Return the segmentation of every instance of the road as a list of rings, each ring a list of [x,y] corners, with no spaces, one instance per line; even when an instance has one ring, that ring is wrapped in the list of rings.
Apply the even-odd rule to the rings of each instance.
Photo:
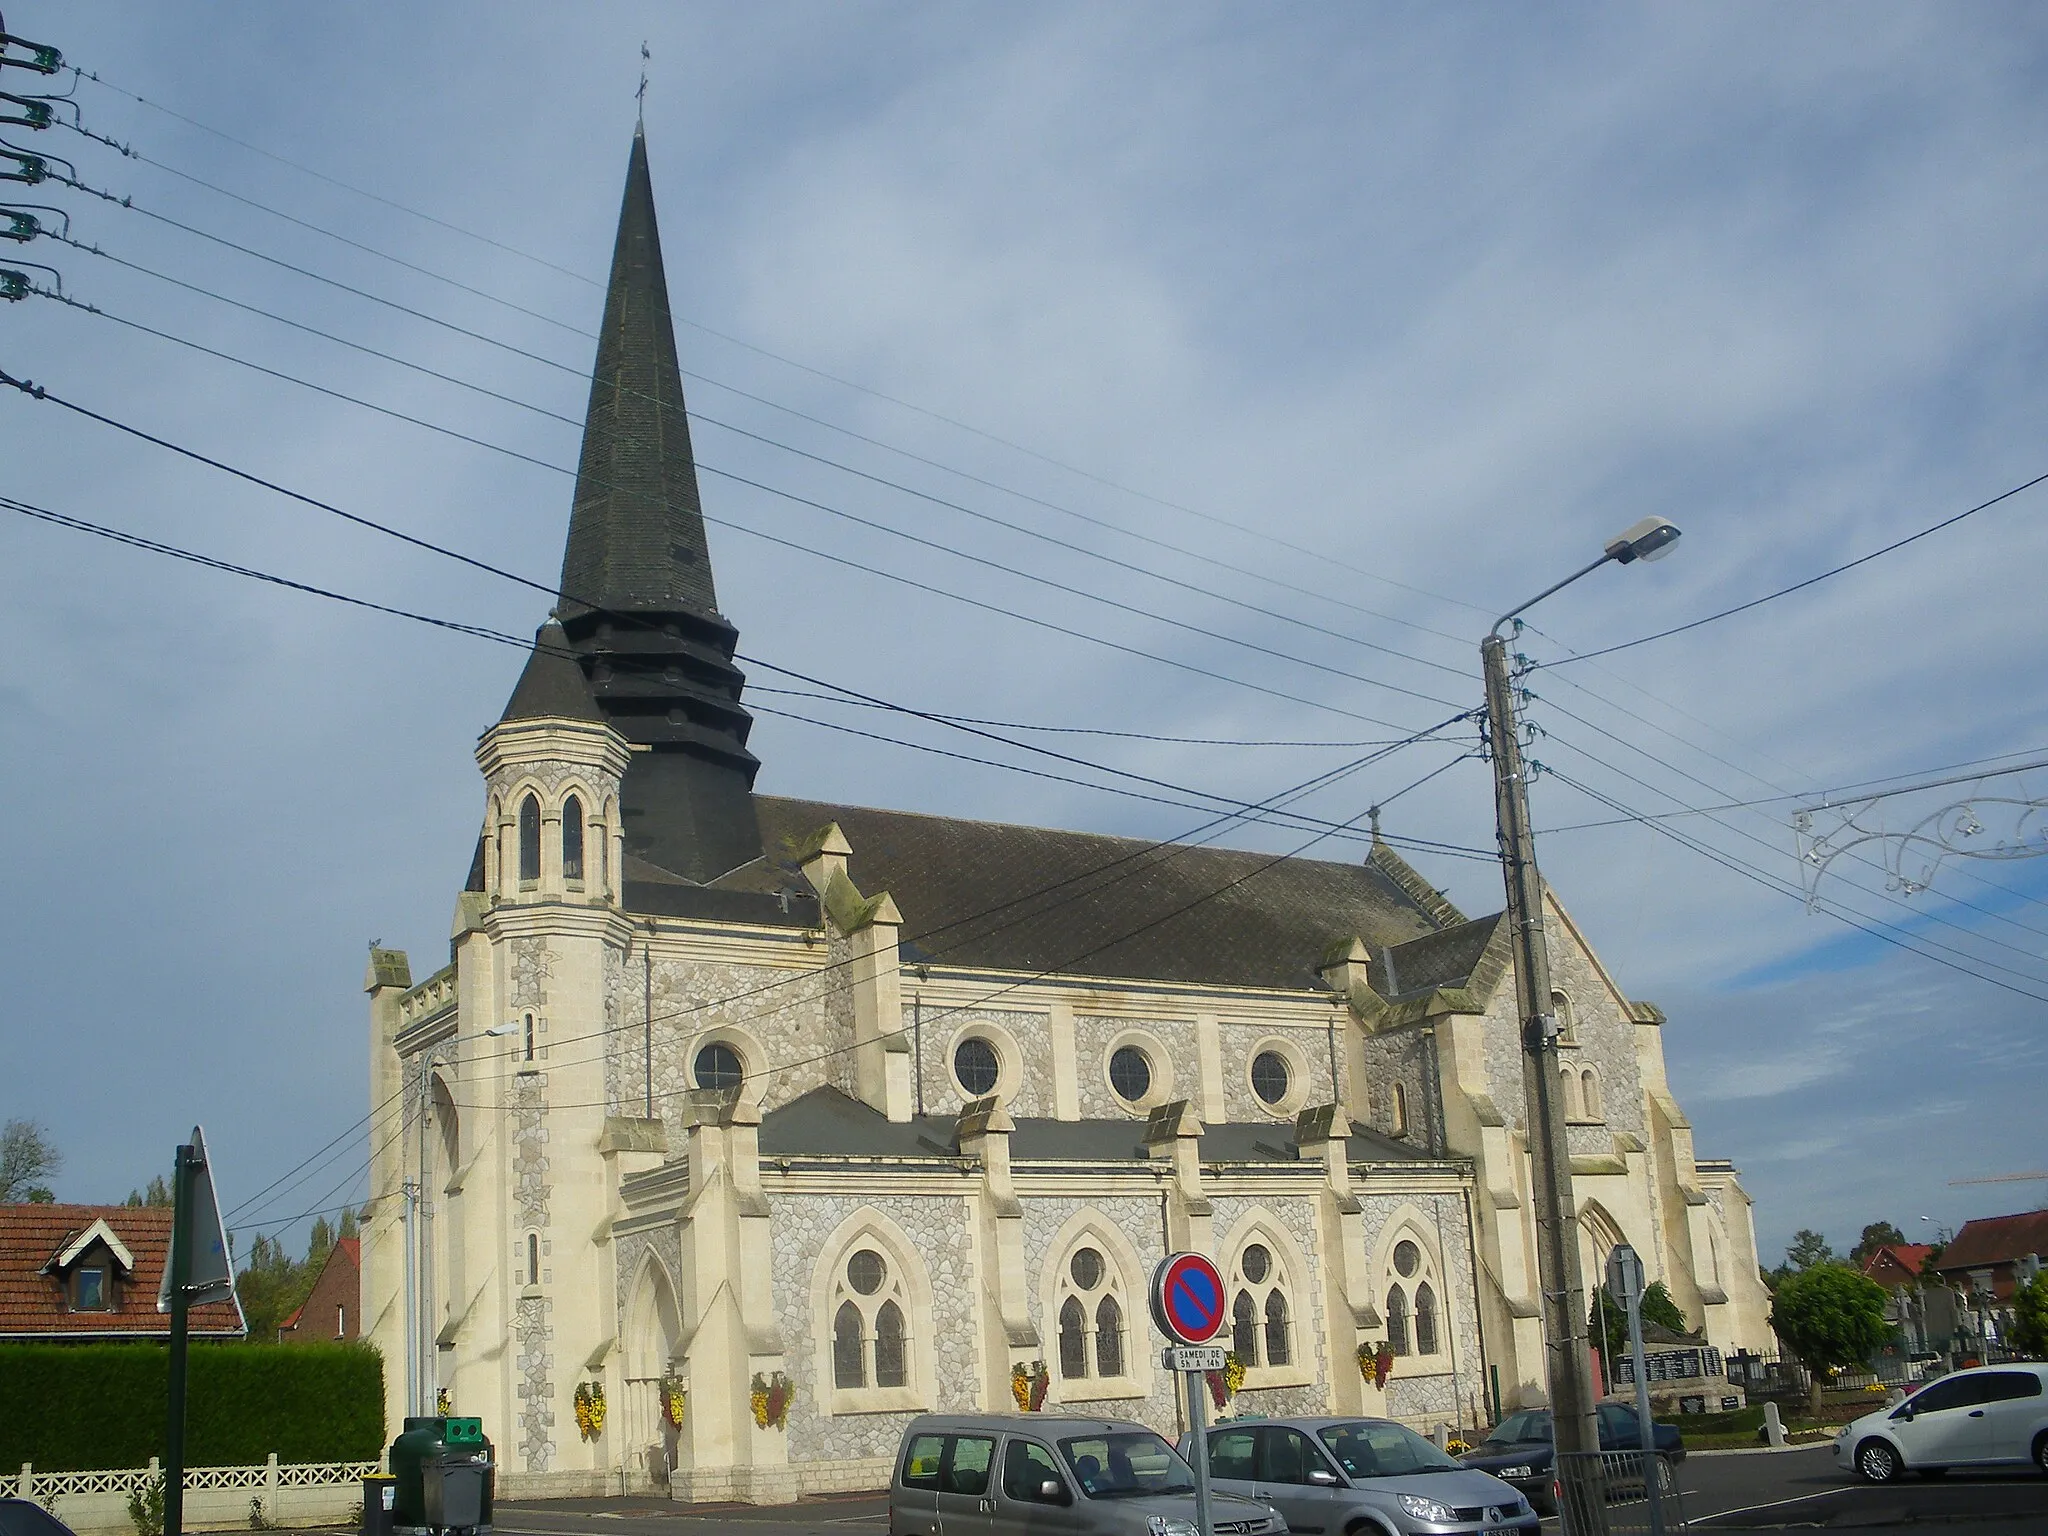
[[[1842,1536],[1954,1529],[1979,1536],[2039,1536],[2048,1530],[2048,1480],[2030,1472],[1954,1473],[1937,1483],[1912,1479],[1879,1488],[1852,1482],[1836,1470],[1828,1446],[1763,1455],[1694,1455],[1681,1466],[1679,1482],[1692,1530],[1700,1533],[1819,1529]],[[678,1505],[648,1498],[554,1501],[498,1505],[496,1533],[503,1536],[710,1536],[724,1531],[740,1536],[879,1536],[887,1529],[885,1501],[877,1494],[814,1498],[780,1507]]]

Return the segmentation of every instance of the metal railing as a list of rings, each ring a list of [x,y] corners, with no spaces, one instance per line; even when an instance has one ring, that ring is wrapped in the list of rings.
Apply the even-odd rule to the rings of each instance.
[[[1660,1536],[1685,1530],[1687,1523],[1674,1459],[1666,1453],[1631,1450],[1557,1453],[1555,1471],[1558,1508],[1566,1536]]]

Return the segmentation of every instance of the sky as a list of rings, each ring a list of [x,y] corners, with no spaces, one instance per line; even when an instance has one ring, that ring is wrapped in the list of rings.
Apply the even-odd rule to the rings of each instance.
[[[1257,802],[1478,704],[1477,642],[1493,620],[1653,513],[1685,529],[1669,560],[1600,570],[1541,605],[1522,636],[1542,867],[1625,990],[1666,1010],[1666,1058],[1700,1152],[1741,1166],[1767,1263],[1802,1226],[1845,1248],[1880,1218],[1915,1236],[2048,1201],[2048,1183],[1950,1184],[2043,1166],[2048,860],[1924,859],[1880,838],[1802,867],[1791,814],[1836,792],[2048,759],[2037,586],[2048,561],[2048,485],[1750,612],[1595,659],[1570,660],[1777,592],[2048,473],[2047,16],[2026,4],[1650,7],[839,4],[301,7],[14,1],[6,28],[65,51],[80,127],[0,138],[68,161],[82,187],[12,187],[78,240],[0,250],[96,313],[36,296],[0,311],[0,369],[134,430],[545,584],[554,581],[645,41],[646,127],[722,606],[748,655],[763,791],[1150,837],[1188,833],[1204,795]],[[518,676],[519,649],[203,568],[0,508],[0,867],[7,870],[4,1116],[38,1120],[62,1150],[61,1199],[120,1200],[203,1122],[231,1220],[270,1230],[363,1190],[368,943],[437,968],[483,806],[472,750]],[[10,391],[0,402],[0,496],[431,618],[528,635],[548,600],[67,409]],[[1489,777],[1462,725],[1334,781],[1300,809],[1439,847],[1412,860],[1472,915],[1500,907]],[[1979,847],[2043,845],[2040,771],[1849,805],[1861,830],[1897,833],[1976,796]],[[924,710],[1007,722],[1074,766],[893,714],[765,690],[818,691],[770,665]],[[831,726],[1028,765],[1086,785],[966,762]],[[1222,840],[1282,852],[1310,834],[1240,822]],[[1359,858],[1355,836],[1330,835],[1308,853]]]

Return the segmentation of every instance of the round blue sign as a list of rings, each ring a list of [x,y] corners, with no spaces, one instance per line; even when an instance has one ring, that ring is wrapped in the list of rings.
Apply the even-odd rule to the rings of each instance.
[[[1225,1289],[1222,1276],[1212,1261],[1197,1253],[1185,1252],[1171,1255],[1154,1270],[1151,1298],[1154,1321],[1161,1331],[1184,1345],[1197,1346],[1209,1343],[1222,1331],[1225,1320]]]

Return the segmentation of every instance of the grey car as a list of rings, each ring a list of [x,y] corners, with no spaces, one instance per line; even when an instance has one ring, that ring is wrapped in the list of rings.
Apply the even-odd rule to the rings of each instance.
[[[1355,1417],[1305,1417],[1219,1425],[1208,1432],[1211,1486],[1273,1504],[1294,1532],[1309,1536],[1450,1536],[1454,1533],[1538,1533],[1541,1520],[1520,1493],[1492,1475],[1467,1468],[1418,1434],[1389,1420]]]
[[[891,1481],[888,1516],[890,1536],[1138,1536],[1196,1536],[1193,1474],[1177,1452],[1152,1430],[1132,1422],[1038,1414],[1008,1415],[923,1415],[913,1420],[903,1436]],[[1210,1508],[1212,1536],[1286,1536],[1288,1525],[1267,1503],[1250,1498],[1215,1493]]]

